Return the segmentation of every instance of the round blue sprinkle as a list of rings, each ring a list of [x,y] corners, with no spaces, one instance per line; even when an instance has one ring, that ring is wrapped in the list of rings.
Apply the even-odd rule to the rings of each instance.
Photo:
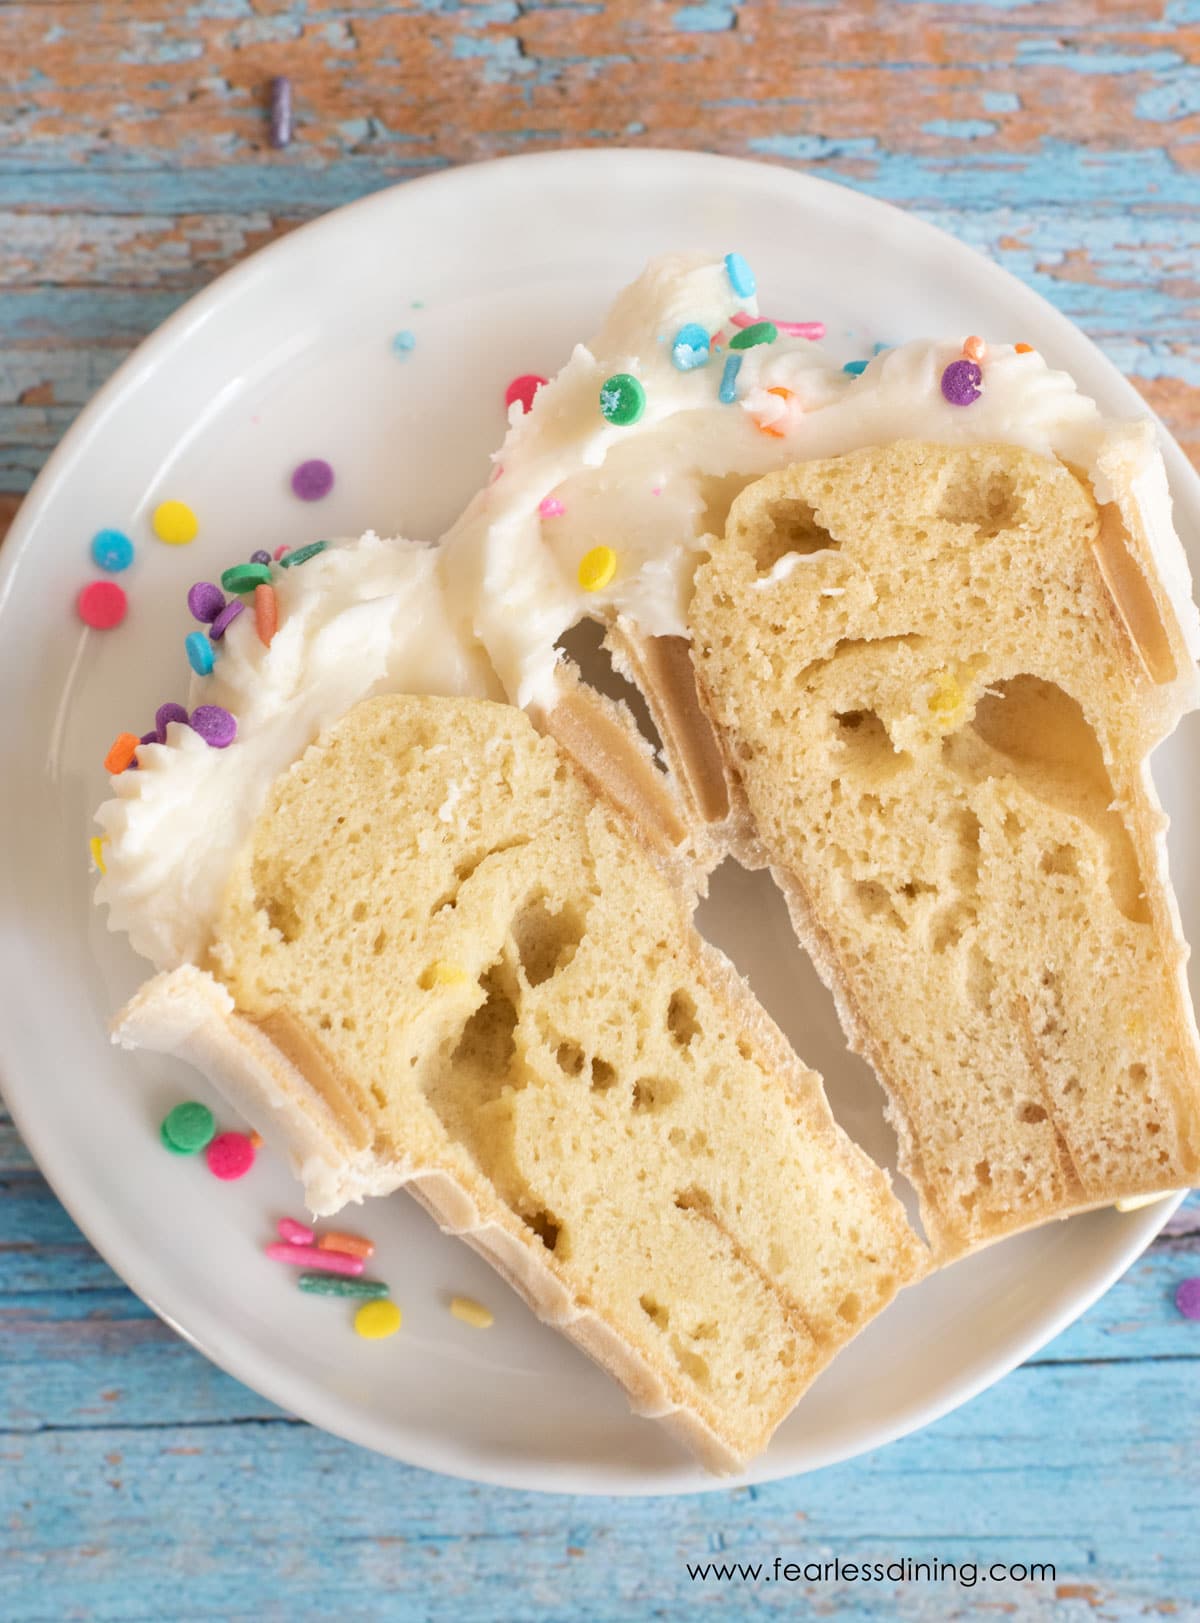
[[[107,528],[96,533],[91,544],[91,555],[97,566],[109,572],[116,573],[128,568],[134,557],[134,546],[129,537],[119,530]]]
[[[710,342],[708,332],[697,323],[686,323],[675,335],[671,350],[671,360],[676,369],[685,372],[704,366],[710,358]]]
[[[842,369],[844,373],[853,376],[859,376],[867,369],[868,361],[859,359],[850,361],[844,364]]]
[[[407,354],[415,348],[416,342],[415,334],[410,329],[404,329],[396,333],[392,341],[392,350],[399,355]]]
[[[212,672],[215,660],[215,652],[208,638],[204,633],[197,631],[189,634],[185,639],[185,647],[189,664],[194,672],[199,675],[207,675]]]
[[[756,279],[744,256],[732,251],[725,256],[724,264],[734,292],[741,298],[747,299],[753,297],[756,292]]]

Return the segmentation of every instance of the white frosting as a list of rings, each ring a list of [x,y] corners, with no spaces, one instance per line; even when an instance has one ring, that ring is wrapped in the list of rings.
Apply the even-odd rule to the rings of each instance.
[[[995,345],[986,356],[981,396],[967,407],[951,404],[941,395],[941,372],[961,354],[961,341],[914,341],[876,356],[860,377],[849,376],[810,341],[785,337],[743,352],[735,405],[717,398],[734,313],[754,308],[734,294],[722,263],[692,256],[657,260],[619,298],[603,330],[538,394],[527,416],[515,407],[494,482],[482,490],[444,539],[453,600],[486,648],[512,701],[550,708],[556,696],[556,639],[584,616],[625,617],[643,634],[684,634],[698,545],[738,488],[776,467],[909,437],[951,444],[1003,441],[1064,460],[1091,475],[1099,500],[1111,499],[1108,469],[1119,464],[1130,477],[1163,575],[1193,652],[1200,650],[1200,633],[1186,561],[1172,526],[1165,475],[1150,423],[1111,426],[1067,374],[1049,368],[1040,355]],[[645,414],[629,428],[610,425],[599,412],[600,384],[616,371],[636,374],[646,390]],[[705,367],[682,373],[671,362],[672,339],[686,321],[725,335],[725,347]],[[597,544],[611,545],[619,560],[613,582],[597,593],[578,585],[578,562]],[[539,510],[549,498],[553,517]]]
[[[258,640],[252,611],[241,614],[226,633],[213,675],[193,678],[187,706],[221,704],[238,719],[238,740],[226,750],[212,748],[181,722],[169,725],[166,744],[139,747],[139,768],[113,778],[114,795],[96,813],[104,836],[106,874],[97,885],[97,900],[109,906],[109,928],[127,931],[134,947],[163,970],[201,959],[228,876],[275,779],[296,761],[317,736],[361,700],[386,692],[500,696],[482,651],[460,640],[444,606],[436,549],[370,535],[333,547],[295,569],[274,572],[280,625],[268,649]]]

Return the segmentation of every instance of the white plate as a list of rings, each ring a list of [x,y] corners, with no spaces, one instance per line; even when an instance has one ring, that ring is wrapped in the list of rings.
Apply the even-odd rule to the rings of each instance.
[[[173,1101],[210,1092],[187,1068],[111,1050],[104,1023],[145,969],[91,906],[86,845],[92,810],[107,792],[101,758],[118,730],[145,731],[159,702],[185,696],[185,588],[257,548],[364,529],[435,536],[482,478],[503,429],[502,387],[518,371],[552,372],[648,256],[682,245],[741,250],[754,266],[770,313],[824,320],[847,355],[867,353],[872,340],[971,331],[1033,343],[1113,413],[1142,413],[1141,400],[1086,339],[1031,291],[936,229],[849,191],[774,168],[697,155],[618,151],[541,155],[457,170],[374,196],[287,237],[220,280],[169,321],[109,382],[47,465],[5,545],[0,591],[0,687],[6,707],[4,840],[0,843],[0,1075],[17,1125],[74,1219],[134,1289],[210,1358],[308,1421],[412,1463],[487,1481],[540,1489],[639,1493],[711,1487],[652,1424],[631,1418],[620,1392],[517,1302],[474,1255],[440,1234],[403,1195],[365,1207],[352,1221],[379,1241],[378,1267],[406,1311],[403,1333],[381,1344],[353,1336],[344,1304],[301,1296],[290,1274],[261,1257],[277,1216],[299,1206],[286,1169],[266,1156],[244,1182],[226,1186],[160,1148],[157,1123]],[[1004,1244],[907,1292],[823,1376],[748,1475],[762,1481],[858,1454],[947,1412],[1035,1351],[1092,1302],[1138,1255],[1172,1208],[1170,1201],[1133,1216],[1102,1211]],[[802,961],[765,880],[723,873],[701,919],[738,961],[809,1061],[824,1070],[836,1112],[873,1150],[890,1153],[875,1083],[844,1051],[828,999]],[[137,541],[128,621],[114,633],[83,633],[72,612],[94,530],[124,527]],[[1168,809],[1196,802],[1196,757],[1182,733],[1161,752],[1157,770]],[[199,540],[173,549],[151,538],[147,514],[168,495],[186,499],[202,518]],[[1174,873],[1193,934],[1200,905],[1200,845],[1183,820],[1173,830]],[[310,508],[289,495],[290,468],[318,454],[338,472],[333,496]],[[1165,447],[1184,538],[1197,533],[1200,484],[1175,445]],[[495,1329],[479,1334],[449,1318],[445,1300],[470,1293],[496,1309]],[[401,327],[417,335],[406,359],[390,348]]]

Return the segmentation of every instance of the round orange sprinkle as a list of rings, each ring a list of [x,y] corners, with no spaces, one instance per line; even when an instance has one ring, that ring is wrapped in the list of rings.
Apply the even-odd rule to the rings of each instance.
[[[772,437],[785,437],[787,429],[778,422],[770,423],[760,421],[756,424],[762,432]],[[780,386],[768,388],[767,393],[788,402],[795,398],[792,390]]]
[[[987,346],[984,340],[978,336],[972,335],[965,339],[962,348],[964,357],[973,361],[977,364],[982,363],[987,353]]]
[[[114,741],[104,760],[105,769],[111,774],[119,774],[127,768],[133,759],[140,740],[138,736],[131,733],[123,732]]]
[[[1021,354],[1034,353],[1033,346],[1024,342],[1015,344],[1015,352]]]
[[[278,608],[276,594],[273,585],[264,583],[256,586],[254,593],[254,602],[257,634],[263,645],[269,647],[278,625]]]
[[[260,1134],[255,1130],[251,1130],[247,1135],[250,1143],[255,1150],[263,1148],[263,1140]]]

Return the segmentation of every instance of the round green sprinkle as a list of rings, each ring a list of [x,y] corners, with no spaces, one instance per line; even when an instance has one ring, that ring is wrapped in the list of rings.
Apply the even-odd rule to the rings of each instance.
[[[646,402],[645,391],[640,381],[633,374],[619,373],[608,378],[600,389],[600,409],[603,416],[608,422],[618,426],[629,426],[637,422],[643,414]]]
[[[221,584],[225,591],[237,593],[250,593],[260,584],[269,584],[271,580],[270,566],[259,563],[243,563],[228,568],[221,574]]]
[[[730,350],[740,351],[775,342],[778,336],[778,329],[774,323],[769,321],[760,321],[742,329],[729,340]]]
[[[176,1154],[193,1154],[205,1149],[215,1136],[216,1126],[212,1112],[202,1102],[188,1101],[175,1106],[161,1122],[160,1135],[166,1148]]]
[[[324,539],[286,553],[280,561],[281,567],[288,568],[302,564],[323,551],[328,544]]]
[[[381,1281],[329,1274],[323,1272],[307,1271],[299,1275],[298,1284],[301,1291],[322,1296],[375,1300],[385,1298],[389,1295],[389,1286]]]

